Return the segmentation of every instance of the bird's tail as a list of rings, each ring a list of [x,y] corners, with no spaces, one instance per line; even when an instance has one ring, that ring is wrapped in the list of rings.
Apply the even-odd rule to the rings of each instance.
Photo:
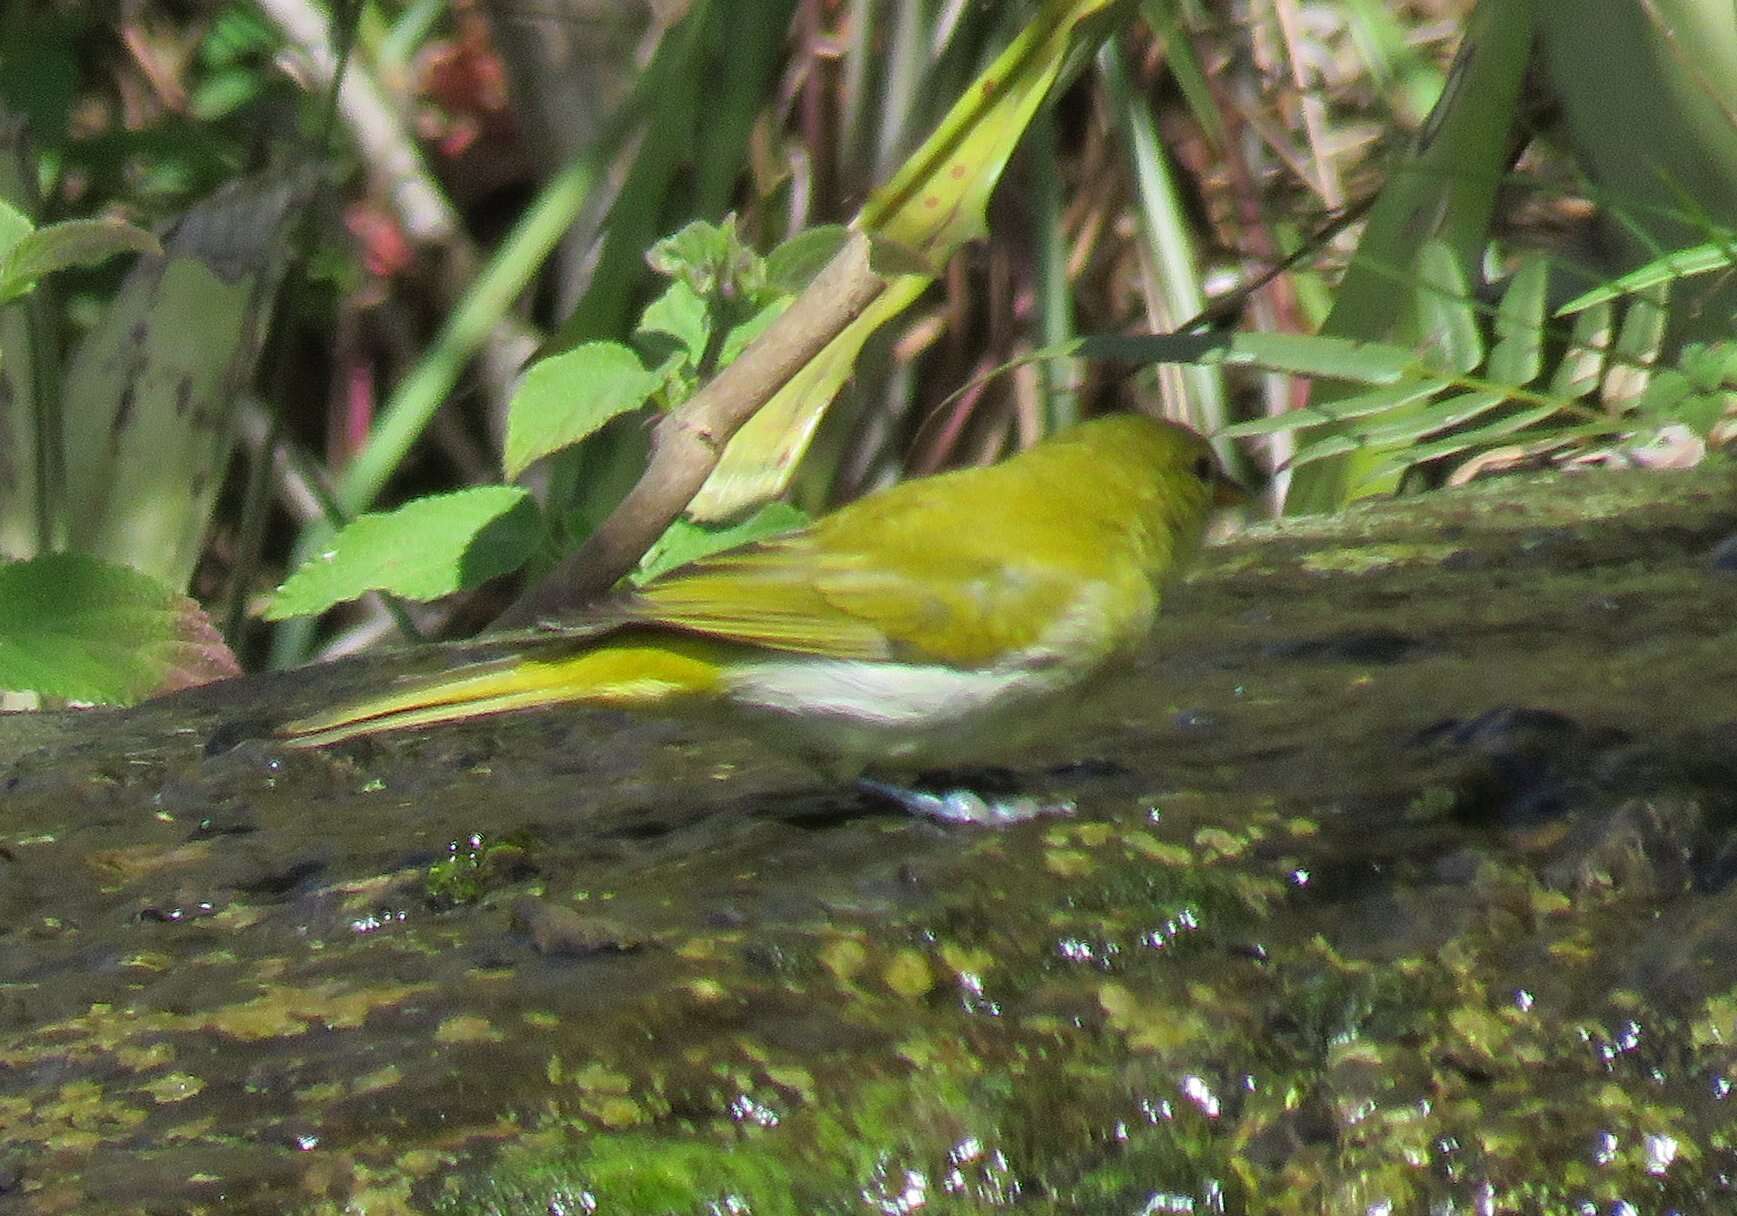
[[[467,665],[450,673],[415,680],[390,693],[345,704],[281,724],[275,734],[293,747],[314,747],[364,735],[566,703],[651,708],[712,693],[720,685],[721,671],[717,656],[699,639],[669,639],[650,642],[611,640],[553,658],[513,657]]]

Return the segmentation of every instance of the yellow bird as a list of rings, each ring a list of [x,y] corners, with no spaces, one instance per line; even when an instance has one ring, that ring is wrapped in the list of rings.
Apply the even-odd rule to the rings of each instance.
[[[1017,746],[1044,725],[1044,711],[1138,648],[1153,625],[1163,581],[1195,553],[1212,507],[1243,501],[1200,436],[1183,427],[1133,414],[1081,423],[1001,463],[906,482],[865,497],[800,529],[708,557],[605,601],[583,617],[516,644],[518,653],[409,682],[400,689],[287,723],[277,732],[294,745],[314,746],[365,734],[564,703],[716,715],[842,779],[982,761]],[[996,805],[967,790],[932,794],[863,780],[913,810],[951,820],[1004,821],[1040,810],[1027,798]]]

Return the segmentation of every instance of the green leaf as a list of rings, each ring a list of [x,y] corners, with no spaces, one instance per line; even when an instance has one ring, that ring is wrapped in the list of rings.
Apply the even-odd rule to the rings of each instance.
[[[1429,444],[1415,446],[1371,469],[1369,476],[1373,480],[1399,473],[1410,467],[1474,448],[1486,447],[1496,441],[1533,426],[1559,412],[1558,405],[1549,404],[1517,412],[1480,428],[1464,431]]]
[[[176,220],[161,255],[140,255],[74,352],[61,388],[68,546],[153,573],[173,586],[186,587],[205,546],[233,447],[233,415],[252,378],[289,251],[284,232],[310,200],[319,175],[309,168],[234,183],[201,201]]]
[[[1666,323],[1668,284],[1657,284],[1634,296],[1624,315],[1601,387],[1601,397],[1607,409],[1614,413],[1629,409],[1645,390],[1662,346]]]
[[[799,232],[774,248],[766,255],[765,263],[768,286],[777,291],[795,294],[805,288],[822,267],[841,249],[848,235],[848,229],[841,225],[826,225]]]
[[[719,354],[719,366],[727,366],[737,358],[747,345],[772,324],[791,304],[793,297],[785,296],[776,298],[747,319],[732,327],[726,335]]]
[[[861,231],[915,256],[931,275],[954,249],[986,232],[986,204],[1003,169],[1035,111],[1073,56],[1093,49],[1123,18],[1117,0],[1048,0],[1012,43],[968,86],[931,135],[869,199],[857,219]]]
[[[1679,403],[1675,411],[1673,420],[1688,426],[1698,434],[1705,436],[1727,415],[1728,395],[1722,392],[1692,394]]]
[[[1418,285],[1415,292],[1420,338],[1425,348],[1433,353],[1441,369],[1458,374],[1466,374],[1478,368],[1484,359],[1484,345],[1470,291],[1458,255],[1444,241],[1432,240],[1423,246],[1417,260]]]
[[[690,366],[698,365],[703,358],[709,340],[711,320],[706,302],[685,282],[677,280],[646,308],[636,329],[639,334],[661,334],[673,339],[684,353]]]
[[[1656,372],[1634,404],[1635,412],[1654,426],[1676,420],[1677,409],[1693,394],[1694,387],[1690,378],[1675,368],[1663,368]]]
[[[1728,375],[1737,368],[1737,343],[1720,341],[1712,343],[1691,342],[1684,345],[1677,355],[1678,366],[1699,391],[1709,392],[1724,387]]]
[[[922,272],[896,275],[874,301],[789,380],[732,438],[714,472],[688,509],[694,518],[726,519],[783,491],[868,335],[912,303],[957,247],[986,231],[985,205],[1032,116],[1065,68],[1091,50],[1121,22],[1124,14],[1120,0],[1047,0],[1003,53],[970,83],[930,136],[868,200],[852,225],[870,247],[872,264],[881,265],[889,248],[909,254]]]
[[[113,220],[74,220],[47,225],[18,239],[0,260],[0,303],[26,293],[45,275],[73,266],[98,264],[119,253],[132,252],[162,253],[161,246],[150,232]]]
[[[434,599],[518,568],[534,551],[542,536],[540,516],[528,492],[513,486],[487,486],[418,499],[390,512],[362,515],[340,531],[326,552],[305,563],[278,589],[266,614],[273,621],[317,612],[375,590],[414,600]]]
[[[1326,423],[1331,420],[1319,411],[1304,407],[1257,419],[1249,420],[1224,427],[1214,433],[1214,438],[1240,439],[1286,432]]]
[[[1408,444],[1419,438],[1459,425],[1486,412],[1509,399],[1509,394],[1500,390],[1479,390],[1450,396],[1424,410],[1412,413],[1391,423],[1362,431],[1358,436],[1368,447],[1392,447]]]
[[[0,200],[0,263],[9,260],[14,249],[34,231],[34,225],[28,216],[5,201]]]
[[[506,478],[514,478],[536,460],[586,439],[613,418],[641,407],[662,382],[657,375],[645,368],[632,350],[616,342],[591,342],[533,364],[518,387],[509,409],[503,464]]]
[[[1538,376],[1542,366],[1544,304],[1548,278],[1548,265],[1541,257],[1527,260],[1515,274],[1502,298],[1495,322],[1497,342],[1491,353],[1487,374],[1492,381],[1513,386],[1527,385]]]
[[[228,116],[254,100],[263,92],[266,79],[256,67],[220,68],[198,84],[188,97],[188,110],[192,117],[203,123],[212,123]]]
[[[1675,280],[1724,269],[1732,264],[1737,245],[1729,239],[1669,253],[1572,299],[1555,310],[1558,317],[1578,313],[1590,307]]]
[[[740,522],[719,526],[700,524],[682,518],[673,523],[644,556],[629,579],[636,585],[642,585],[661,574],[709,555],[802,526],[808,522],[806,514],[788,503],[774,502],[765,505]]]
[[[895,280],[809,362],[795,372],[761,409],[754,414],[731,439],[717,467],[687,509],[690,518],[715,522],[733,518],[786,489],[793,468],[818,428],[825,408],[850,376],[857,355],[867,337],[919,295],[929,282],[921,276],[904,276]]]
[[[1552,376],[1549,395],[1567,399],[1576,399],[1586,395],[1598,384],[1602,375],[1612,334],[1613,307],[1606,301],[1588,307],[1577,316],[1568,345]]]
[[[127,704],[148,694],[240,674],[234,658],[197,604],[147,575],[82,553],[57,553],[0,566],[0,687],[81,701]]]
[[[763,288],[766,277],[765,264],[758,254],[743,242],[733,216],[716,225],[700,220],[692,221],[677,232],[656,242],[646,256],[647,262],[657,272],[685,284],[702,298],[720,295],[733,299],[751,299]]]
[[[1419,371],[1420,363],[1414,352],[1396,345],[1317,335],[1270,333],[1236,334],[1224,355],[1209,355],[1229,364],[1257,366],[1289,374],[1343,379],[1365,384],[1388,384]]]
[[[1343,434],[1325,436],[1319,440],[1300,447],[1288,463],[1288,467],[1293,468],[1312,463],[1319,460],[1356,451],[1364,445],[1352,436]]]
[[[1321,406],[1308,406],[1273,417],[1237,424],[1222,429],[1218,434],[1227,438],[1239,438],[1347,420],[1377,414],[1425,399],[1449,386],[1451,382],[1437,379],[1411,381],[1336,400]]]

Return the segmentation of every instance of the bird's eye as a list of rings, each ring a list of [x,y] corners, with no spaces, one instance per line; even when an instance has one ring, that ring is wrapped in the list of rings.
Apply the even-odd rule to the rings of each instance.
[[[1203,482],[1210,483],[1216,479],[1216,465],[1212,458],[1206,455],[1197,456],[1191,470],[1194,476]]]

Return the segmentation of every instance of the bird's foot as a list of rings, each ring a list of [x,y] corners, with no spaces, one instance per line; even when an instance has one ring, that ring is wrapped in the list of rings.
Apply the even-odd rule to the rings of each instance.
[[[1072,815],[1076,808],[1071,800],[1049,802],[1027,795],[1012,795],[988,797],[974,790],[962,787],[939,791],[931,791],[888,783],[869,778],[858,778],[857,786],[866,792],[895,804],[910,813],[946,823],[996,827],[1004,826],[1043,816]]]

